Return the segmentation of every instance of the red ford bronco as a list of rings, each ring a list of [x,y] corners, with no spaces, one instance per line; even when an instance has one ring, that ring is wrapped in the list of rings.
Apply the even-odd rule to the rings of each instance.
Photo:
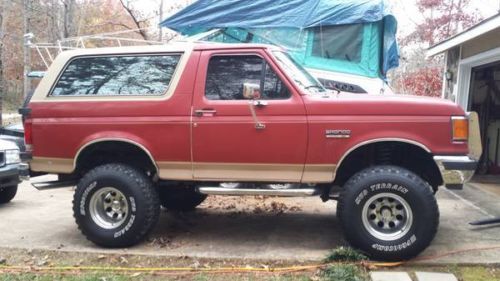
[[[73,206],[76,222],[83,234],[96,244],[107,247],[123,247],[136,244],[146,236],[158,219],[161,205],[170,210],[191,211],[209,195],[317,196],[326,201],[330,199],[338,200],[337,215],[349,243],[376,259],[399,260],[414,257],[430,244],[438,229],[439,211],[434,195],[440,186],[458,189],[473,175],[481,151],[477,115],[466,112],[451,102],[438,99],[404,96],[376,96],[328,91],[280,48],[263,45],[232,45],[201,43],[176,43],[168,46],[134,47],[76,50],[60,53],[38,86],[27,108],[20,109],[25,116],[25,142],[32,155],[30,171],[59,174],[59,181],[37,185],[42,189],[77,183]],[[290,188],[274,189],[261,187],[232,188],[219,185],[226,182],[272,183],[294,183]]]

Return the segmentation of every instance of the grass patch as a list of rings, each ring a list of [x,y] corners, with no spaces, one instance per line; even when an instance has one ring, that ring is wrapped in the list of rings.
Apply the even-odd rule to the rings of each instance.
[[[500,279],[500,270],[495,268],[481,267],[466,267],[462,268],[459,268],[457,276],[458,275],[460,275],[460,280],[467,281],[499,281]]]
[[[356,262],[366,260],[369,258],[359,252],[349,247],[340,247],[335,249],[326,257],[324,261],[327,262]]]
[[[310,274],[306,273],[298,273],[283,275],[272,275],[253,273],[217,274],[211,274],[205,273],[182,275],[184,274],[163,276],[160,274],[142,274],[138,276],[131,275],[109,274],[83,273],[70,275],[52,274],[47,273],[43,274],[23,273],[10,273],[8,274],[0,274],[0,280],[3,281],[162,281],[166,280],[193,281],[278,281],[299,281],[324,280],[316,278],[312,279]],[[345,281],[342,279],[334,279],[337,281]]]
[[[23,273],[18,274],[0,274],[0,280],[5,281],[55,281],[53,280],[62,281],[123,281],[134,280],[138,281],[143,280],[149,280],[146,278],[134,278],[130,276],[114,275],[99,275],[95,274],[81,275],[70,275],[48,274],[41,274]]]
[[[354,265],[348,264],[337,264],[328,267],[321,272],[320,276],[321,280],[328,281],[364,281],[368,280],[366,274],[358,267]]]

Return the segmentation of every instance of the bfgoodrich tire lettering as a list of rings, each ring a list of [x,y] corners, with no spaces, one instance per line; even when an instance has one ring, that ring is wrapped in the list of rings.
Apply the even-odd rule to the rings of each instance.
[[[159,197],[150,179],[142,172],[124,164],[108,164],[95,168],[87,173],[79,182],[74,196],[73,206],[74,216],[77,224],[82,233],[91,241],[98,245],[106,247],[124,247],[131,246],[141,241],[155,225],[158,219],[160,210]]]
[[[392,261],[409,259],[417,255],[429,245],[437,232],[439,221],[439,210],[430,185],[415,174],[403,168],[392,166],[379,166],[366,169],[353,176],[345,185],[337,206],[337,213],[343,227],[346,239],[355,247],[366,253],[371,257],[375,259]]]

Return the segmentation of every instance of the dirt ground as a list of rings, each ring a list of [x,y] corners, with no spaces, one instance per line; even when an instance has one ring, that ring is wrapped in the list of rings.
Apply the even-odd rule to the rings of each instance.
[[[128,249],[105,249],[97,247],[83,237],[77,229],[72,216],[71,205],[73,189],[68,188],[45,191],[37,191],[27,181],[20,186],[18,196],[9,204],[0,206],[0,248],[9,249],[40,250],[54,250],[62,253],[77,252],[96,254],[143,255],[176,258],[190,257],[195,258],[299,261],[321,261],[331,249],[345,244],[339,224],[335,216],[336,203],[332,201],[323,204],[319,198],[213,197],[209,197],[195,213],[171,213],[163,210],[159,223],[146,242]],[[500,216],[500,195],[491,191],[491,186],[484,188],[482,183],[473,183],[461,191],[449,191],[442,188],[437,195],[441,213],[441,224],[436,238],[430,247],[419,257],[422,263],[440,264],[447,263],[472,264],[500,264],[500,225],[485,227],[470,227],[467,222],[492,216]]]

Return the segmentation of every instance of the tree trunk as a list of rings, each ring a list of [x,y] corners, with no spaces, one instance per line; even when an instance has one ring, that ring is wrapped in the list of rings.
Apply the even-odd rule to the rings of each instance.
[[[162,20],[163,22],[163,16],[164,0],[160,0],[159,15],[159,22],[160,24]],[[163,40],[163,29],[161,25],[159,25],[159,38],[158,38],[160,42]]]
[[[3,41],[5,37],[4,32],[4,27],[3,22],[5,7],[5,1],[1,0],[0,1],[0,127],[3,123],[2,117],[3,107],[3,97],[5,96],[4,89],[3,68]]]
[[[75,12],[76,7],[74,6],[76,5],[75,0],[67,0],[63,2],[63,19],[64,23],[63,32],[63,38],[66,38],[71,37],[75,35]]]
[[[27,97],[31,87],[29,78],[27,77],[29,72],[31,71],[31,51],[30,46],[26,45],[27,41],[25,36],[23,62],[24,66],[23,77],[23,95],[24,99]],[[24,32],[24,36],[29,35],[31,28],[30,29],[31,12],[31,0],[24,0],[23,26]]]

